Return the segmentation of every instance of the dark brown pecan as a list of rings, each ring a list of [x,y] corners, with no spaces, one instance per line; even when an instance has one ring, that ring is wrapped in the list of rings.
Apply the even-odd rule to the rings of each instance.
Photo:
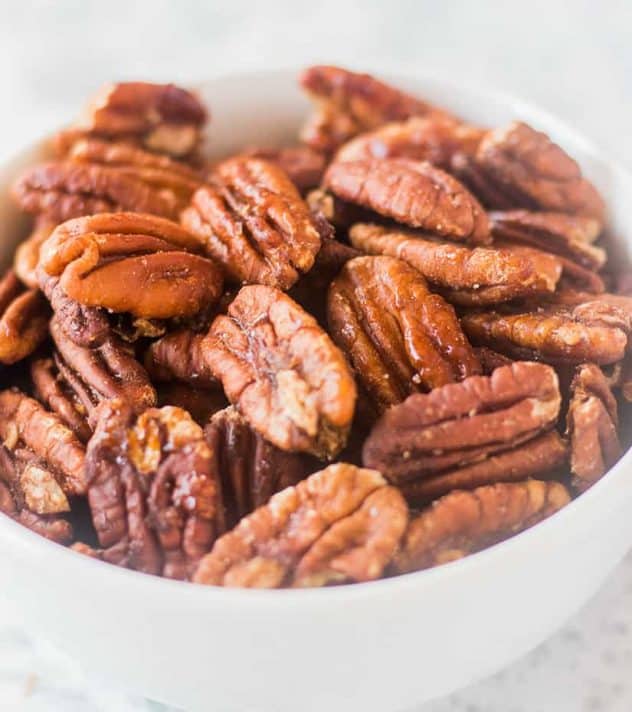
[[[40,248],[43,243],[50,235],[55,228],[56,224],[40,218],[36,220],[35,224],[31,233],[28,238],[20,243],[15,252],[13,268],[15,273],[22,283],[28,287],[34,289],[40,288],[37,275],[37,269]]]
[[[223,528],[219,486],[213,469],[212,454],[204,439],[203,429],[184,411],[174,407],[152,408],[136,417],[128,404],[119,400],[109,400],[100,405],[97,427],[88,445],[87,456],[88,497],[94,524],[102,550],[99,554],[105,560],[142,571],[174,578],[186,578],[192,573],[201,557],[209,551],[217,535]]]
[[[460,383],[445,385],[426,394],[415,394],[385,412],[372,430],[363,447],[363,465],[378,469],[392,482],[400,483],[431,476],[440,472],[477,462],[491,455],[514,447],[553,427],[558,417],[561,401],[556,372],[549,366],[527,362],[518,362],[498,368],[489,376],[471,376]]]
[[[388,487],[379,472],[363,469],[344,463],[337,463],[274,495],[269,503],[241,520],[237,526],[218,540],[211,553],[201,561],[193,580],[199,583],[229,586],[278,588],[283,586],[300,587],[369,580],[378,578],[395,553],[408,521],[408,512],[404,500],[395,488]]]
[[[45,473],[50,473],[48,480],[52,486],[53,478],[65,495],[72,496],[85,494],[86,489],[85,470],[85,449],[70,429],[65,426],[57,415],[46,410],[36,401],[16,389],[0,391],[0,437],[10,459],[19,459],[32,463]]]
[[[324,185],[342,200],[368,208],[385,217],[393,219],[410,227],[421,228],[431,233],[454,240],[470,242],[476,244],[486,244],[491,241],[488,220],[484,210],[473,195],[456,179],[427,162],[419,162],[406,159],[365,159],[347,162],[333,162],[328,168],[323,179]]]
[[[510,365],[513,360],[505,355],[483,346],[484,347],[476,347],[474,350],[481,364],[483,373],[485,375],[490,375],[497,368]]]
[[[222,292],[222,276],[218,267],[210,260],[193,253],[201,248],[200,243],[180,226],[163,218],[132,213],[106,213],[67,221],[59,226],[41,247],[39,269],[47,275],[59,278],[59,285],[67,296],[85,306],[101,307],[114,312],[126,312],[144,319],[155,319],[192,316],[216,303]]]
[[[194,386],[181,382],[172,381],[157,383],[158,406],[174,406],[187,411],[199,425],[205,426],[213,415],[228,406],[228,402],[223,392],[219,386],[212,388],[206,388],[198,386]]]
[[[174,380],[205,388],[217,386],[217,381],[210,368],[204,352],[204,344],[205,334],[199,333],[189,329],[182,329],[166,335],[153,343],[145,354],[145,367],[153,379],[162,382]]]
[[[282,169],[270,162],[255,158],[235,157],[218,164],[209,179],[209,184],[199,189],[194,195],[190,207],[183,211],[181,218],[183,225],[204,242],[208,254],[221,263],[228,279],[236,283],[259,283],[284,289],[291,287],[302,274],[311,268],[321,243],[318,226],[309,208],[290,179]]]
[[[530,527],[558,511],[571,500],[564,486],[557,482],[543,482],[536,480],[529,480],[525,482],[503,483],[480,487],[471,492],[455,491],[436,501],[411,521],[393,567],[395,573],[405,573],[420,570],[456,560],[494,544]]]
[[[248,151],[244,154],[249,157],[263,159],[279,166],[288,176],[300,192],[304,192],[319,185],[327,163],[326,155],[306,145],[299,144],[297,145],[275,149],[256,148]]]
[[[350,230],[350,240],[355,247],[371,254],[389,255],[403,260],[420,272],[451,302],[464,305],[482,305],[498,303],[532,295],[540,295],[554,290],[562,272],[562,266],[558,258],[541,251],[529,249],[501,249],[481,247],[470,247],[436,240],[423,234],[399,231],[376,225],[359,223]]]
[[[204,345],[207,363],[222,383],[227,396],[260,434],[282,450],[310,452],[320,457],[332,457],[344,446],[353,417],[356,395],[355,383],[343,355],[313,318],[282,292],[266,286],[248,286],[242,288],[229,307],[227,314],[215,318]]]
[[[604,207],[602,198],[591,183],[583,177],[579,165],[546,135],[521,122],[513,122],[509,126],[491,131],[483,138],[473,159],[461,153],[453,158],[453,169],[489,207],[500,209],[524,208],[534,210],[555,211],[592,217],[603,223]]]
[[[373,129],[387,122],[407,119],[412,116],[424,116],[428,114],[445,114],[431,105],[383,82],[367,74],[356,73],[335,66],[312,66],[303,72],[299,78],[299,83],[316,105],[315,112],[301,132],[302,140],[317,150],[327,153],[333,152],[342,144],[362,131]]]
[[[617,403],[601,370],[595,364],[582,364],[577,370],[571,386],[571,397],[567,418],[567,430],[571,446],[571,470],[573,474],[573,484],[576,490],[583,492],[603,476],[606,472],[619,458],[623,452],[617,434],[618,422]]]
[[[27,289],[20,283],[13,270],[9,269],[0,280],[0,364],[13,364],[31,354],[46,337],[49,317],[49,310],[45,300],[40,292],[34,289]]]
[[[404,262],[390,257],[359,257],[348,262],[330,287],[328,305],[329,332],[350,360],[357,377],[379,412],[403,400],[411,393],[430,390],[480,372],[480,365],[472,348],[463,334],[453,308],[438,295],[430,293],[422,275]]]

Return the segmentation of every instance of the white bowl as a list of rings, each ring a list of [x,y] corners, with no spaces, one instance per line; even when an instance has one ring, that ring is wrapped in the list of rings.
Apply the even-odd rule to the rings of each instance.
[[[628,452],[603,480],[556,515],[528,531],[474,556],[427,571],[367,584],[298,591],[257,591],[221,589],[165,580],[104,564],[46,541],[6,518],[0,516],[0,589],[19,616],[34,632],[53,641],[92,671],[147,697],[195,710],[294,712],[323,711],[398,712],[428,699],[448,693],[502,667],[543,641],[592,595],[628,549],[632,536],[632,455]],[[571,128],[533,107],[496,93],[429,80],[396,76],[389,79],[474,121],[495,126],[519,117],[546,131],[575,157],[606,197],[614,232],[632,240],[632,177],[602,157]],[[290,141],[308,109],[296,86],[294,71],[225,77],[206,83],[200,88],[213,113],[211,140],[219,153],[226,153],[246,144]],[[19,230],[17,213],[4,196],[17,171],[37,158],[38,148],[23,153],[0,173],[0,223],[5,261],[9,261]]]

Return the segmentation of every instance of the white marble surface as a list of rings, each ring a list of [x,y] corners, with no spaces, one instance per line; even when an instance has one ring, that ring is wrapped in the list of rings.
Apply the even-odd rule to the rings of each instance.
[[[394,66],[494,85],[539,103],[569,120],[615,156],[632,166],[632,46],[632,3],[625,0],[561,2],[554,0],[532,0],[527,3],[418,0],[379,2],[346,2],[338,0],[250,3],[239,0],[225,3],[183,1],[33,2],[0,2],[0,85],[4,94],[0,116],[0,158],[72,115],[85,96],[103,81],[120,78],[145,78],[189,83],[220,72],[325,61],[359,67]],[[628,557],[598,595],[563,630],[531,654],[494,677],[443,700],[426,705],[419,712],[628,712],[632,707],[632,684],[628,675],[632,661],[632,559]],[[77,665],[6,618],[0,609],[0,709],[27,712],[155,712],[163,706],[130,698],[112,686],[85,679]]]

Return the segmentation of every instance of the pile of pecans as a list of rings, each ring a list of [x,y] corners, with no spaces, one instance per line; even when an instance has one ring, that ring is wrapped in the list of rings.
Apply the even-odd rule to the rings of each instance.
[[[34,221],[0,284],[0,352],[5,390],[0,391],[0,511],[48,538],[98,559],[152,574],[222,586],[305,587],[363,581],[428,568],[482,549],[542,520],[599,480],[620,456],[618,401],[632,400],[632,280],[621,265],[608,262],[603,200],[572,159],[545,135],[520,121],[498,128],[478,127],[370,76],[326,65],[307,69],[298,80],[316,106],[296,143],[285,148],[251,147],[210,165],[203,157],[202,137],[209,113],[192,92],[170,85],[127,83],[104,87],[77,123],[53,138],[51,161],[30,167],[12,187],[15,201]]]

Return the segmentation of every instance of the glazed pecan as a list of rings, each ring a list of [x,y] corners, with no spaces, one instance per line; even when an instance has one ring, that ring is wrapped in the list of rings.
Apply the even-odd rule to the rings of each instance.
[[[311,476],[294,487],[289,487],[273,496],[269,503],[241,520],[237,526],[218,540],[211,553],[202,559],[193,579],[199,583],[229,586],[277,588],[283,586],[300,587],[369,580],[378,578],[395,553],[408,520],[408,512],[404,500],[395,488],[388,487],[379,472],[363,469],[344,463],[337,463]]]
[[[430,390],[480,372],[480,365],[472,348],[463,334],[453,308],[438,295],[430,293],[422,275],[403,261],[388,257],[358,257],[347,263],[329,288],[328,317],[330,335],[346,355],[354,368],[357,377],[379,412],[403,400],[411,393]]]
[[[618,423],[617,403],[601,370],[593,364],[582,364],[577,370],[571,386],[572,394],[567,416],[567,431],[571,446],[571,469],[573,476],[573,485],[577,491],[583,492],[603,476],[608,469],[618,460],[622,453],[617,433]]]
[[[244,154],[249,157],[263,159],[279,166],[288,176],[300,192],[304,192],[319,185],[327,163],[326,155],[306,145],[299,144],[297,145],[275,149],[271,148],[267,149],[261,148],[251,149]]]
[[[341,199],[370,209],[385,217],[393,219],[410,227],[421,228],[431,233],[454,240],[487,245],[491,240],[488,219],[483,209],[476,199],[459,181],[430,163],[405,159],[362,159],[348,162],[335,161],[328,167],[323,180],[323,185]]]
[[[525,482],[503,483],[480,487],[471,492],[457,491],[448,494],[432,504],[411,521],[393,567],[395,573],[406,573],[435,566],[455,560],[480,550],[522,531],[548,517],[566,505],[571,500],[567,491],[560,483],[529,480]]]
[[[37,274],[37,267],[39,259],[40,248],[44,241],[50,236],[56,225],[45,219],[37,219],[31,233],[28,238],[20,243],[15,251],[13,268],[15,273],[21,282],[31,289],[35,289],[39,288],[39,284]]]
[[[206,362],[222,383],[227,396],[260,434],[282,450],[310,452],[320,457],[333,457],[344,445],[353,417],[356,394],[353,378],[342,354],[313,318],[282,292],[266,286],[248,286],[242,288],[228,308],[227,315],[216,316],[204,344]]]
[[[513,448],[553,427],[558,417],[561,401],[556,372],[549,366],[527,362],[518,362],[498,368],[489,376],[472,376],[459,383],[442,386],[426,394],[415,394],[385,412],[372,430],[363,447],[363,464],[378,469],[392,482],[400,483],[415,480],[476,462],[496,453]]]
[[[33,352],[46,337],[49,315],[49,310],[45,300],[39,291],[34,289],[27,289],[20,283],[13,270],[9,269],[0,280],[0,364],[12,364],[24,358]]]
[[[174,380],[206,388],[216,386],[218,382],[211,370],[205,356],[204,349],[205,334],[199,333],[189,329],[182,329],[167,334],[152,344],[145,354],[145,367],[153,379],[162,382]]]
[[[0,391],[0,437],[8,458],[14,462],[19,474],[23,467],[18,465],[18,461],[32,464],[36,469],[31,474],[36,478],[41,477],[42,496],[46,497],[46,487],[50,487],[57,502],[61,502],[60,490],[65,496],[83,495],[86,491],[84,447],[56,414],[48,412],[36,401],[16,389]],[[37,481],[34,479],[32,483],[37,497]],[[31,502],[28,507],[37,512],[37,508]]]
[[[197,240],[177,224],[159,217],[130,213],[106,213],[67,221],[59,226],[41,247],[39,268],[47,275],[59,278],[59,286],[69,298],[89,307],[101,307],[114,312],[127,312],[139,318],[155,319],[192,316],[214,305],[222,294],[222,277],[219,268],[210,260],[193,253],[201,248]]]
[[[544,134],[521,122],[513,122],[509,126],[491,131],[482,139],[474,158],[458,153],[452,161],[453,169],[490,208],[502,209],[525,208],[535,210],[553,211],[588,216],[603,222],[604,214],[603,200],[592,184],[583,177],[578,164]]]
[[[292,182],[283,170],[273,163],[256,158],[236,157],[218,164],[209,179],[209,184],[201,188],[194,194],[191,205],[183,211],[181,218],[183,225],[204,242],[208,254],[221,263],[228,279],[236,283],[259,283],[284,289],[291,287],[300,275],[311,268],[321,243],[321,237],[314,217]]]
[[[436,240],[423,234],[399,231],[377,225],[361,223],[353,226],[350,232],[350,240],[355,247],[371,254],[387,255],[401,259],[423,274],[449,301],[464,305],[481,305],[498,303],[532,295],[540,295],[554,290],[562,272],[562,265],[557,257],[537,250],[501,249],[481,247],[470,247]]]
[[[186,412],[174,407],[151,408],[136,417],[130,405],[115,399],[103,402],[99,408],[96,430],[88,445],[86,460],[89,502],[94,524],[102,550],[99,555],[105,560],[145,572],[176,578],[187,578],[195,568],[200,558],[209,551],[217,535],[223,528],[219,486],[212,464],[212,454],[204,439],[203,431]]]
[[[227,527],[232,528],[240,519],[267,502],[273,494],[287,487],[295,485],[319,465],[316,460],[300,453],[285,452],[274,446],[253,430],[245,418],[232,407],[216,412],[205,429],[206,439],[213,454],[215,466],[221,480]]]
[[[333,66],[312,66],[303,72],[299,78],[300,85],[308,94],[315,104],[315,112],[301,132],[301,139],[317,150],[327,153],[333,152],[342,144],[362,131],[373,129],[387,122],[403,120],[413,116],[424,116],[428,114],[445,114],[429,104],[384,83],[367,74],[357,73]]]

